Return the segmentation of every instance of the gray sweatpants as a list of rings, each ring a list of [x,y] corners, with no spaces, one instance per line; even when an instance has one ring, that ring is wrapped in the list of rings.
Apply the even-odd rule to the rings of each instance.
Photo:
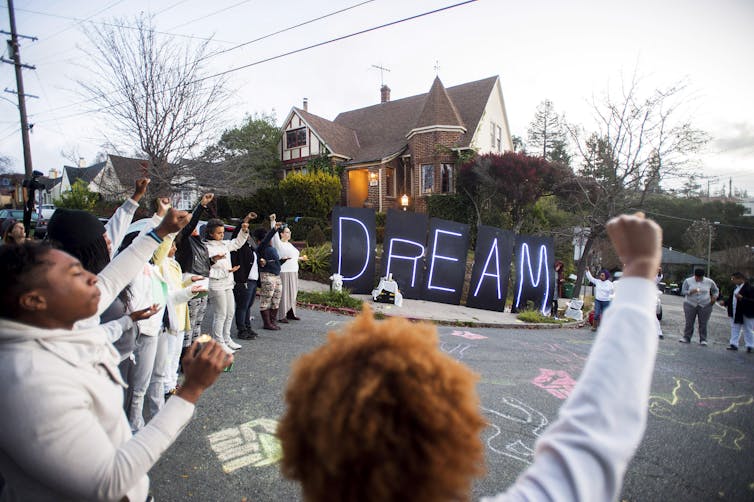
[[[684,301],[683,306],[685,318],[685,326],[683,336],[685,339],[690,341],[693,335],[695,318],[698,318],[698,325],[700,341],[707,341],[707,326],[713,310],[713,304],[711,303],[705,306],[694,306]]]

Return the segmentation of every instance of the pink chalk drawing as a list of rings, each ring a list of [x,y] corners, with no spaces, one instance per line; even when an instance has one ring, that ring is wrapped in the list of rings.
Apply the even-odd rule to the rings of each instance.
[[[545,390],[556,398],[564,400],[570,395],[576,383],[573,379],[567,372],[560,370],[552,370],[539,368],[540,374],[532,380],[533,384]]]
[[[479,340],[488,338],[488,337],[466,331],[465,331],[456,330],[451,333],[452,336],[457,336],[465,338],[471,340]]]

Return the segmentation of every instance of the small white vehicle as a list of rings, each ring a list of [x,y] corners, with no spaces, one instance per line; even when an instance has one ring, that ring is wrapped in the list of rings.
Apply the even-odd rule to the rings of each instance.
[[[47,222],[52,216],[56,209],[55,205],[49,204],[41,204],[38,208],[39,217],[41,221]]]

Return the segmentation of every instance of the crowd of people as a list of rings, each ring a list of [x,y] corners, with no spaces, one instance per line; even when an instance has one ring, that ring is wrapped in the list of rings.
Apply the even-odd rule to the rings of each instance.
[[[154,199],[154,216],[136,228],[131,224],[136,209],[146,193],[149,179],[140,179],[133,194],[105,224],[86,211],[58,209],[48,224],[48,241],[13,240],[0,247],[0,406],[0,472],[5,481],[0,500],[149,500],[149,470],[187,425],[202,393],[233,363],[234,352],[243,347],[230,337],[233,324],[240,340],[254,340],[252,312],[258,290],[262,329],[278,331],[281,325],[297,320],[298,263],[307,259],[291,244],[291,228],[277,223],[274,213],[264,227],[248,231],[257,214],[249,212],[227,241],[223,221],[209,218],[202,238],[196,227],[215,196],[206,193],[191,214],[171,208],[168,196]],[[282,472],[301,483],[306,500],[468,500],[471,482],[482,473],[483,449],[478,435],[483,427],[471,370],[439,351],[434,328],[397,319],[377,323],[366,306],[363,314],[338,335],[295,363],[285,395],[287,409],[278,429],[284,452]],[[534,462],[508,491],[489,500],[538,500],[555,494],[566,500],[611,500],[617,498],[625,470],[643,435],[652,370],[657,346],[654,290],[660,255],[661,232],[655,223],[636,215],[619,217],[608,223],[608,233],[624,266],[622,281],[614,286],[605,276],[590,279],[599,287],[613,290],[602,306],[595,345],[580,380],[556,421],[540,438]],[[753,294],[734,273],[731,340],[743,330],[750,351]],[[702,276],[683,288],[690,298],[716,300],[716,285]],[[200,337],[202,326],[211,326],[208,338]]]

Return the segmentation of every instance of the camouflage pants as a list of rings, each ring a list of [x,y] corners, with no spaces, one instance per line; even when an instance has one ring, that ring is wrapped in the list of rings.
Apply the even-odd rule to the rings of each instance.
[[[277,309],[280,303],[282,291],[282,283],[279,275],[266,272],[261,272],[260,277],[261,286],[260,293],[260,310]]]

